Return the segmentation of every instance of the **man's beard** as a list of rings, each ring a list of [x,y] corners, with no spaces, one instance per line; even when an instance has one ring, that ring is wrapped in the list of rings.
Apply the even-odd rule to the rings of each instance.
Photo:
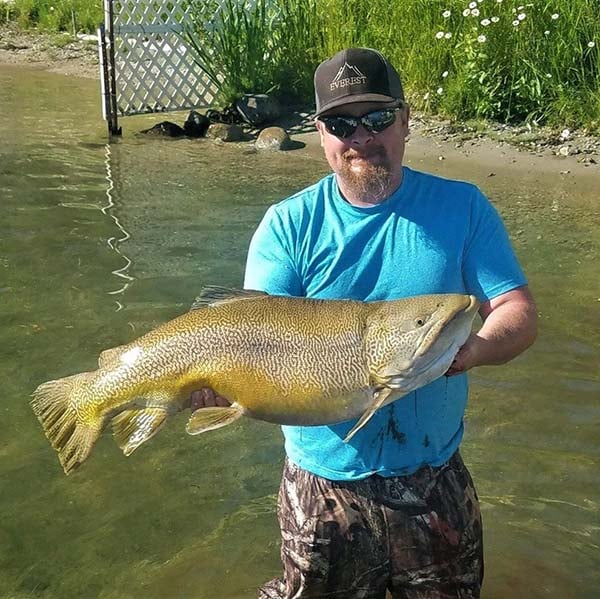
[[[337,174],[347,191],[364,202],[373,203],[379,203],[388,198],[394,190],[392,188],[392,169],[384,149],[378,149],[366,155],[358,153],[352,149],[348,149],[342,156],[342,165]],[[359,157],[370,158],[379,156],[379,164],[374,164],[370,162],[362,162],[359,169],[352,167],[352,157]]]

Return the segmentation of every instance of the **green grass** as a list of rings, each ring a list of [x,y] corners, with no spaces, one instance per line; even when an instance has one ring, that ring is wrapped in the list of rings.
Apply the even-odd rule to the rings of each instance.
[[[103,20],[103,9],[102,0],[15,0],[10,12],[9,19],[14,20],[23,28],[29,28],[35,26],[45,31],[54,32],[67,31],[71,33],[83,32],[94,33]],[[0,0],[0,9],[3,5]]]
[[[216,1],[190,0],[196,17],[194,31],[189,33],[195,46],[197,58],[220,88],[222,105],[247,92],[273,92],[288,102],[312,102],[312,74],[318,62],[340,49],[354,45],[375,47],[388,56],[400,71],[410,103],[419,110],[456,119],[486,119],[504,122],[529,122],[600,131],[600,0],[479,0],[401,0],[256,0],[244,3],[239,0],[227,0],[221,9]],[[100,0],[17,0],[9,16],[24,25],[36,24],[50,30],[74,30],[93,31],[103,18]]]

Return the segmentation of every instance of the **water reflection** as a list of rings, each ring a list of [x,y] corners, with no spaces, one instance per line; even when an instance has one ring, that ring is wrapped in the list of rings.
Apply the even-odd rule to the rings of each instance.
[[[5,401],[0,427],[0,475],[5,482],[0,500],[0,597],[186,597],[230,599],[252,597],[256,586],[278,573],[277,527],[273,514],[282,456],[279,428],[250,420],[192,439],[184,433],[185,416],[175,417],[156,438],[125,460],[108,434],[79,473],[65,478],[28,405],[28,396],[39,382],[92,368],[100,350],[125,343],[186,309],[205,284],[240,286],[248,240],[268,204],[309,183],[327,170],[322,160],[307,153],[271,156],[248,153],[244,148],[181,140],[147,140],[130,133],[136,126],[132,119],[122,142],[106,147],[96,83],[0,68],[0,128],[0,185],[4,212],[0,224],[0,370]],[[522,170],[504,172],[474,160],[458,162],[429,160],[409,143],[409,161],[414,167],[476,180],[494,200],[506,220],[541,307],[541,335],[535,348],[505,368],[486,368],[475,371],[463,453],[474,474],[482,500],[486,530],[486,598],[592,598],[600,587],[600,510],[599,397],[600,332],[598,322],[600,228],[596,191],[581,178],[569,181]],[[65,97],[76,103],[65,110]]]
[[[112,274],[125,281],[119,289],[107,292],[111,295],[120,295],[124,293],[135,278],[126,273],[133,262],[120,250],[121,244],[125,242],[130,238],[130,234],[126,231],[119,220],[115,210],[115,203],[113,200],[113,193],[115,189],[115,185],[113,179],[113,170],[111,162],[111,145],[106,143],[105,150],[105,160],[107,187],[106,192],[107,204],[101,208],[103,214],[108,215],[113,221],[115,225],[122,235],[119,237],[110,237],[107,241],[107,245],[123,259],[126,263],[121,268],[113,270]],[[122,309],[123,305],[117,300],[117,311]]]

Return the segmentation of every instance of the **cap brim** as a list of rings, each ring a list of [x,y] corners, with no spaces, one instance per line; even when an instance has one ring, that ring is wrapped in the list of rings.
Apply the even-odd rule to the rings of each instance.
[[[390,96],[379,94],[374,94],[355,94],[336,99],[320,107],[320,109],[314,113],[314,117],[317,117],[330,110],[344,105],[365,102],[379,103],[385,105],[381,107],[393,107],[403,102],[402,98],[395,98]]]

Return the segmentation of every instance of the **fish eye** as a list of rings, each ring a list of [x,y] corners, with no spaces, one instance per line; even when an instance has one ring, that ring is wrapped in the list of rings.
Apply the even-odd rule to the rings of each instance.
[[[424,320],[420,318],[416,320],[416,324],[419,326],[423,326],[424,324]]]

